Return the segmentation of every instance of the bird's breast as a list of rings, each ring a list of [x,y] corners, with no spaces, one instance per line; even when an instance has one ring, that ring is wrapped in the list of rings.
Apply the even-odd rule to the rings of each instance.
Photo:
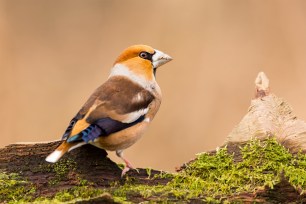
[[[103,136],[98,138],[93,142],[91,144],[100,148],[111,151],[122,150],[123,150],[129,147],[139,140],[147,128],[149,123],[146,119],[141,122],[133,126],[128,128],[112,134],[104,137]]]

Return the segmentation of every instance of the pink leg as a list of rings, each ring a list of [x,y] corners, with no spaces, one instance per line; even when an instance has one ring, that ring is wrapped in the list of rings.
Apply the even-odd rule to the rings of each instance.
[[[122,172],[121,177],[123,177],[130,169],[134,169],[130,162],[126,159],[123,157],[123,150],[117,150],[116,153],[116,155],[124,161],[125,165],[125,167]]]

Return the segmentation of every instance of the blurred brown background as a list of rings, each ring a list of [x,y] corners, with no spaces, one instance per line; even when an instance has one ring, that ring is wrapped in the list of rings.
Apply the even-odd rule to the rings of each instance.
[[[196,153],[213,149],[222,144],[229,132],[240,120],[246,112],[254,92],[254,79],[259,71],[264,71],[270,79],[272,91],[287,100],[300,118],[306,118],[306,1],[300,0],[199,0],[195,1],[175,0],[133,1],[105,0],[0,0],[0,68],[1,72],[0,85],[1,146],[16,142],[45,141],[59,139],[71,119],[95,88],[105,81],[114,60],[123,49],[131,45],[141,43],[150,45],[171,55],[175,59],[158,70],[157,79],[163,91],[163,101],[161,109],[147,132],[141,140],[124,153],[136,167],[150,167],[173,171],[175,167],[193,158]]]

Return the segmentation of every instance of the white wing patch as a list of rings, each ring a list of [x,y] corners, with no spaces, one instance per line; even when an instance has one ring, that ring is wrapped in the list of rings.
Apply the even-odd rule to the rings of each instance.
[[[139,93],[137,95],[132,98],[132,103],[136,103],[142,100],[142,95],[143,94]]]
[[[121,121],[124,123],[131,123],[135,121],[140,117],[143,115],[144,115],[148,112],[149,108],[144,108],[146,109],[141,109],[137,111],[135,111],[125,115],[127,117],[123,120]]]

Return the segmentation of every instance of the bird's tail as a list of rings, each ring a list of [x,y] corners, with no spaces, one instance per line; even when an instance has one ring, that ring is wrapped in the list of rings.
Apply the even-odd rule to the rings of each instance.
[[[54,163],[58,161],[65,153],[73,149],[83,145],[85,144],[85,142],[77,143],[69,143],[65,141],[57,148],[57,149],[46,157],[46,161],[49,162]]]

